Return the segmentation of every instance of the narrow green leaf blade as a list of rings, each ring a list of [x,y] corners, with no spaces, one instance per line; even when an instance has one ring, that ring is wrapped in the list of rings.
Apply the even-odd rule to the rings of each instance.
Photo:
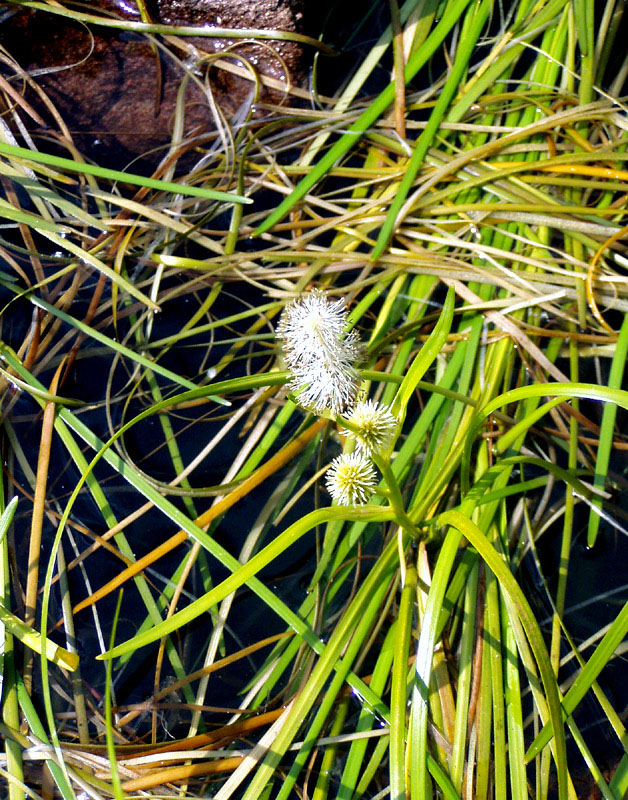
[[[79,656],[57,645],[49,639],[44,639],[41,634],[26,624],[0,603],[0,621],[15,638],[22,642],[22,644],[41,655],[45,655],[47,659],[71,671],[76,670],[79,662]]]
[[[73,172],[93,175],[108,180],[155,189],[155,190],[204,198],[229,203],[249,203],[253,201],[246,197],[206,188],[164,181],[139,175],[97,166],[93,164],[81,162],[4,143],[0,143],[0,154],[8,157],[19,158]]]
[[[398,390],[391,407],[391,412],[401,420],[405,417],[407,405],[419,382],[436,358],[442,347],[450,331],[453,318],[455,297],[453,288],[449,288],[438,322],[428,339],[415,358]]]

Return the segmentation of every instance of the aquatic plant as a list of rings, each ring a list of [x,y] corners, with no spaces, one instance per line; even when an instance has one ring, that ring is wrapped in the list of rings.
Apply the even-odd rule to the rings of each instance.
[[[287,86],[285,91],[311,105],[272,107],[273,121],[238,120],[193,143],[182,141],[184,103],[176,108],[171,145],[151,177],[85,161],[64,119],[33,133],[24,120],[36,114],[22,90],[38,81],[3,53],[0,230],[2,457],[0,556],[3,657],[1,778],[10,798],[146,796],[316,798],[543,798],[584,796],[594,784],[607,800],[618,800],[628,792],[628,754],[621,684],[604,683],[625,650],[628,614],[621,559],[624,532],[626,361],[628,347],[626,110],[622,95],[628,71],[621,3],[586,0],[371,3],[359,16],[385,19],[374,45],[348,32],[341,46],[360,57],[334,96]],[[3,3],[3,9],[34,8],[89,24],[120,24],[151,39],[164,58],[185,46],[184,30],[101,20],[66,3]],[[616,559],[577,602],[572,593],[585,544],[591,565],[601,539]],[[254,83],[260,76],[217,56],[206,67],[239,70]],[[189,80],[199,80],[197,62],[184,64]]]
[[[276,335],[281,340],[286,363],[290,373],[288,385],[296,393],[300,404],[320,414],[326,411],[336,415],[353,406],[359,385],[359,375],[354,365],[360,354],[359,338],[355,332],[347,332],[345,328],[347,323],[344,298],[331,302],[321,290],[315,290],[285,306],[276,329]]]
[[[326,479],[327,488],[334,499],[341,505],[358,505],[367,503],[370,499],[376,486],[376,475],[372,463],[368,457],[361,452],[343,454],[334,459],[327,474]]]
[[[357,448],[367,454],[377,454],[387,451],[392,445],[397,426],[397,420],[387,406],[377,403],[372,400],[366,400],[356,404],[347,422],[348,430],[343,431],[345,435],[354,440]]]

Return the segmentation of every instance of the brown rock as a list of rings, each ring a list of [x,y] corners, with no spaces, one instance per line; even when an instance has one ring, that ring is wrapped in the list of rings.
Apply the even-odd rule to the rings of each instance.
[[[153,166],[167,150],[171,142],[178,97],[184,92],[184,135],[189,147],[192,140],[200,141],[217,127],[212,98],[228,122],[235,123],[245,118],[255,98],[255,84],[214,66],[219,54],[230,64],[249,64],[259,73],[284,82],[301,82],[303,75],[303,50],[300,44],[287,41],[257,41],[203,37],[156,36],[153,45],[145,34],[77,23],[47,12],[22,9],[0,25],[0,43],[46,93],[69,128],[75,145],[86,155],[120,168],[140,154],[146,166]],[[304,0],[149,0],[146,6],[151,22],[173,25],[249,28],[302,32]],[[142,21],[135,0],[100,0],[92,4],[91,14]],[[25,96],[53,131],[59,126],[32,89]],[[264,89],[260,99],[276,102],[286,100],[281,92]],[[19,90],[20,78],[4,69],[4,73]]]

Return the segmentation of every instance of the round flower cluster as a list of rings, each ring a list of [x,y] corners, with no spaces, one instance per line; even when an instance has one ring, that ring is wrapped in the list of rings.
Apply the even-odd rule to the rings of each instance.
[[[342,431],[347,437],[355,439],[357,449],[369,455],[386,451],[392,443],[397,424],[397,419],[391,412],[388,406],[381,405],[371,400],[357,403],[347,422],[352,423],[351,429]]]
[[[290,373],[288,387],[295,392],[300,403],[318,414],[326,413],[336,416],[347,410],[351,413],[345,422],[348,429],[343,432],[357,443],[355,452],[341,455],[334,460],[327,474],[327,487],[334,499],[343,506],[368,503],[378,480],[370,457],[386,452],[392,445],[398,421],[388,407],[369,400],[355,404],[361,376],[354,366],[361,353],[361,345],[356,332],[347,332],[347,313],[344,299],[330,300],[322,290],[315,290],[286,305],[277,326],[276,335],[282,342],[285,361]]]
[[[384,452],[392,445],[397,423],[396,419],[387,406],[380,405],[371,399],[357,404],[347,422],[351,427],[343,431],[349,438],[355,439],[356,449],[352,454],[343,454],[334,460],[327,474],[327,487],[333,498],[341,505],[356,505],[368,502],[376,486],[376,476],[370,456]]]
[[[328,490],[334,499],[341,505],[354,505],[363,504],[368,502],[376,486],[376,474],[370,459],[361,452],[356,451],[349,454],[343,454],[334,459],[327,473],[326,482]]]
[[[285,360],[291,375],[288,386],[297,396],[301,404],[319,414],[328,411],[334,416],[353,406],[361,379],[354,365],[361,353],[360,342],[356,332],[346,332],[347,320],[345,299],[330,300],[322,290],[314,290],[308,294],[290,303],[285,307],[276,330],[277,337],[282,341]]]

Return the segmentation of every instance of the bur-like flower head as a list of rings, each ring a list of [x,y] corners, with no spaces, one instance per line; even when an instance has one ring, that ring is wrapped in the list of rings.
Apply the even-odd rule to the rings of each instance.
[[[355,401],[360,379],[354,364],[360,355],[361,348],[358,336],[353,332],[346,332],[347,314],[344,299],[330,300],[322,290],[315,290],[286,305],[277,327],[276,335],[282,342],[286,364],[291,374],[288,387],[297,393],[300,403],[318,413],[329,411],[335,415],[352,406]]]
[[[294,369],[288,385],[290,389],[296,393],[300,404],[318,414],[322,414],[327,410],[335,416],[352,407],[359,387],[360,376],[352,365],[345,363],[337,362],[332,364],[311,364],[308,368]]]
[[[356,405],[349,419],[358,430],[347,430],[342,432],[356,441],[356,448],[363,451],[368,455],[385,451],[391,444],[397,424],[397,420],[386,405],[379,404],[371,400],[367,400]]]
[[[341,505],[359,505],[367,503],[375,488],[377,481],[376,474],[370,459],[363,453],[358,450],[350,454],[343,454],[334,459],[326,477],[326,483],[328,490],[334,499]]]
[[[283,340],[287,358],[298,361],[310,358],[312,354],[322,355],[326,352],[330,356],[335,353],[338,342],[346,338],[345,329],[347,322],[346,304],[344,298],[330,300],[322,290],[317,289],[287,304],[280,319],[277,329],[277,336]]]

